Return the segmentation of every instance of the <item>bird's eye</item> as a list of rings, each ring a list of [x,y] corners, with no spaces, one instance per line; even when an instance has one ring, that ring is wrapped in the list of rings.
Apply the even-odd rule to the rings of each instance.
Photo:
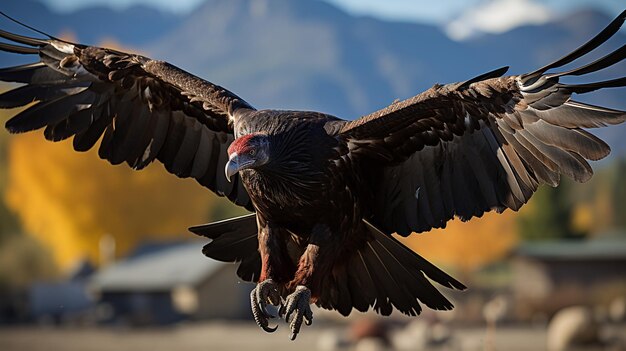
[[[251,155],[249,156],[254,156],[256,155],[256,151],[257,150],[253,149],[251,150],[250,150],[249,154]]]

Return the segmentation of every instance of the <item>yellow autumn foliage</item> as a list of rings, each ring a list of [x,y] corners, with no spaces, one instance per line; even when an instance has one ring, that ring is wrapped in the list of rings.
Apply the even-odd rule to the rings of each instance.
[[[481,218],[474,218],[467,222],[463,222],[458,219],[449,222],[446,229],[436,229],[426,233],[418,234],[413,234],[407,238],[401,239],[406,245],[424,257],[441,264],[453,267],[465,273],[471,272],[488,264],[504,258],[518,242],[517,226],[515,218],[517,214],[509,210],[501,214],[493,213],[487,213]]]
[[[185,231],[188,226],[206,221],[214,195],[190,179],[179,179],[165,171],[161,165],[153,164],[143,171],[135,172],[126,165],[113,166],[98,158],[96,148],[86,153],[73,152],[70,140],[59,143],[51,143],[44,140],[41,132],[37,132],[11,137],[8,150],[8,182],[5,196],[7,204],[21,219],[26,231],[36,236],[43,244],[52,249],[55,260],[62,268],[66,268],[79,259],[88,258],[95,263],[99,262],[99,241],[103,236],[110,235],[115,239],[118,256],[125,254],[143,240],[170,238],[186,239],[192,235]]]
[[[580,203],[575,206],[573,211],[572,218],[572,227],[576,230],[582,232],[591,232],[594,228],[594,209],[588,204],[584,203]]]
[[[169,173],[157,162],[141,172],[132,171],[127,165],[112,166],[98,157],[95,148],[86,153],[76,153],[71,146],[71,140],[59,143],[51,143],[44,140],[40,132],[1,138],[8,142],[7,181],[4,197],[8,207],[19,216],[26,231],[34,235],[42,244],[51,249],[55,260],[63,268],[70,267],[76,260],[86,258],[97,264],[103,259],[99,257],[99,241],[106,236],[112,236],[115,240],[117,256],[123,256],[142,241],[167,238],[182,239],[192,237],[185,229],[191,225],[206,222],[216,196],[190,179],[179,179]],[[133,51],[120,45],[113,40],[104,40],[100,46]],[[65,31],[59,36],[67,40],[76,41],[75,34]],[[11,116],[20,110],[7,111]]]

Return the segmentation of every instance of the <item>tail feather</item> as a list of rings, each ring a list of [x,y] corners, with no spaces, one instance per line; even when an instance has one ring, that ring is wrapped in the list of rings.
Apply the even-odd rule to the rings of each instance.
[[[216,239],[222,235],[237,232],[242,226],[249,230],[253,224],[256,230],[256,214],[250,214],[237,217],[231,218],[206,224],[195,226],[188,228],[194,234],[212,239]]]
[[[238,276],[244,280],[256,282],[259,278],[261,267],[261,260],[258,251],[258,245],[256,215],[252,214],[203,225],[195,226],[188,229],[193,233],[213,240],[203,247],[203,254],[206,256],[222,262],[239,262],[239,267],[237,271]]]
[[[262,265],[261,258],[257,251],[251,253],[251,255],[243,259],[240,263],[236,273],[242,280],[250,282],[258,282],[260,276],[261,266]]]
[[[365,263],[365,261],[360,252],[356,252],[349,260],[348,265],[350,268],[348,276],[348,282],[351,299],[354,308],[362,312],[366,312],[372,304],[372,302],[376,300],[377,296],[376,285]]]
[[[401,258],[391,253],[392,247],[387,248],[378,240],[372,241],[372,247],[375,248],[380,257],[384,258],[385,266],[392,266],[387,270],[393,278],[401,285],[403,290],[408,294],[409,298],[407,302],[410,302],[412,306],[407,309],[399,305],[393,304],[402,312],[413,316],[421,313],[421,307],[413,302],[417,299],[432,309],[441,310],[448,310],[454,307],[426,278],[423,272],[417,269],[412,269],[408,266],[408,262],[403,262]]]
[[[454,289],[466,289],[464,285],[448,275],[417,254],[404,247],[401,243],[379,230],[365,220],[364,226],[368,233],[364,233],[364,237],[373,238],[360,249],[354,252],[344,264],[346,268],[347,277],[343,279],[337,274],[345,271],[340,269],[334,269],[332,274],[323,282],[323,291],[330,291],[341,294],[340,297],[322,293],[317,303],[320,307],[337,310],[344,315],[348,315],[352,308],[364,312],[371,308],[381,315],[389,315],[395,309],[404,314],[414,316],[420,314],[422,310],[420,302],[434,310],[449,310],[453,308],[453,304],[433,286],[427,277],[444,286]],[[349,296],[341,296],[349,292]]]
[[[452,289],[465,290],[467,287],[425,259],[416,253],[410,250],[392,237],[384,233],[367,221],[364,221],[369,229],[370,233],[374,234],[375,239],[380,243],[394,255],[405,264],[409,263],[408,268],[417,269],[423,272],[427,277],[444,286]]]
[[[452,303],[434,287],[427,277],[444,286],[454,289],[466,289],[464,285],[370,224],[366,222],[365,226],[373,240],[357,251],[341,266],[335,267],[325,280],[317,304],[324,308],[334,309],[345,315],[350,314],[352,308],[364,312],[371,308],[383,315],[390,315],[394,308],[407,315],[416,315],[421,313],[422,309],[420,302],[433,309],[440,310],[449,310],[453,308]],[[238,276],[247,281],[257,281],[261,270],[261,262],[258,250],[257,228],[255,214],[193,227],[189,229],[193,233],[213,240],[203,248],[204,255],[217,260],[227,262],[239,262]]]
[[[403,281],[395,278],[401,270],[397,263],[389,259],[380,248],[376,247],[374,241],[367,243],[365,247],[362,251],[364,258],[370,272],[373,274],[378,292],[378,299],[388,301],[397,309],[405,314],[414,315],[416,314],[414,306],[418,305],[417,310],[421,309],[416,299],[409,294]]]

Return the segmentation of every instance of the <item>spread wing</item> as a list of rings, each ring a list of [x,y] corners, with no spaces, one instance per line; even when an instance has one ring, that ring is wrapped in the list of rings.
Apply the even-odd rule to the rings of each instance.
[[[0,108],[15,108],[36,102],[8,121],[5,126],[11,133],[20,133],[45,128],[44,135],[48,140],[58,141],[73,137],[73,148],[78,151],[90,150],[100,138],[99,156],[114,164],[126,163],[136,169],[142,169],[156,159],[163,163],[168,171],[180,177],[193,177],[202,185],[242,206],[251,208],[250,198],[237,176],[228,183],[223,171],[227,160],[227,148],[233,139],[232,121],[240,113],[254,108],[228,90],[201,79],[165,62],[152,60],[146,57],[97,47],[86,46],[55,39],[44,40],[31,38],[0,31],[0,36],[11,43],[0,43],[0,51],[36,56],[38,62],[0,69],[0,81],[20,83],[24,85],[0,95]]]
[[[626,86],[626,77],[608,81],[580,84],[566,84],[558,81],[560,76],[579,76],[605,68],[621,61],[626,55],[626,45],[592,63],[565,72],[548,74],[548,70],[567,64],[596,48],[619,30],[626,16],[625,11],[604,30],[590,41],[565,57],[534,72],[517,76],[500,77],[506,69],[496,70],[466,82],[434,87],[421,94],[344,125],[338,136],[346,142],[349,159],[371,160],[365,165],[379,170],[370,180],[375,195],[371,222],[388,233],[396,232],[402,235],[444,227],[447,221],[458,215],[464,221],[488,211],[502,211],[507,208],[516,210],[526,203],[541,183],[557,187],[561,174],[583,183],[593,175],[587,160],[599,160],[611,152],[607,144],[583,129],[621,123],[626,119],[626,112],[575,102],[570,96],[575,93],[582,94],[602,88]]]

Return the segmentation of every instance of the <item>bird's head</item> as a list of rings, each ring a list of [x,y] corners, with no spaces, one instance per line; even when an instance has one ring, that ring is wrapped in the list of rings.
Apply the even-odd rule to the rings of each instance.
[[[241,136],[233,141],[227,150],[229,159],[225,167],[225,171],[226,177],[229,181],[232,176],[242,170],[257,168],[268,163],[269,159],[269,140],[267,134],[256,133]]]

